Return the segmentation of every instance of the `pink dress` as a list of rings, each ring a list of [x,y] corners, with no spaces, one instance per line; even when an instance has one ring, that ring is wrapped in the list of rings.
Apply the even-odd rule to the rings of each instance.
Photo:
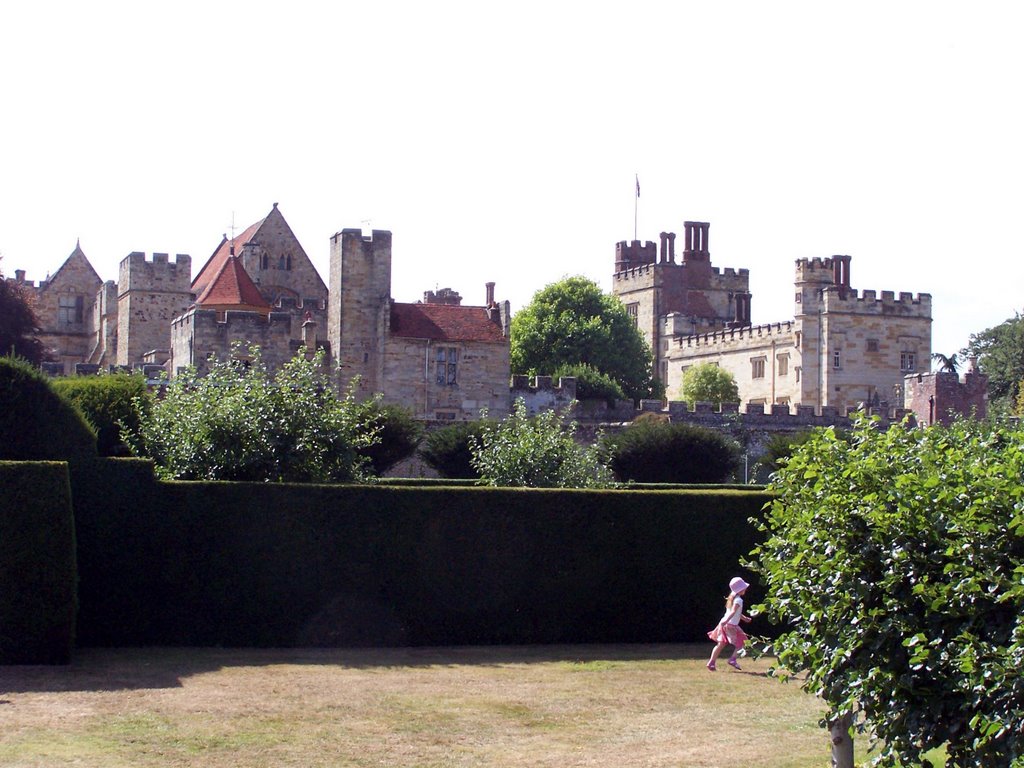
[[[742,648],[747,639],[747,635],[739,626],[743,608],[743,602],[741,597],[737,596],[733,600],[733,607],[723,616],[722,621],[729,620],[724,624],[720,623],[712,630],[707,633],[708,637],[716,643],[724,642],[732,645],[737,650]]]

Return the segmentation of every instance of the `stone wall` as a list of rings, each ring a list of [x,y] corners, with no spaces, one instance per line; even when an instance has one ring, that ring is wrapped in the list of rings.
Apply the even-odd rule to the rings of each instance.
[[[132,365],[143,361],[147,353],[153,350],[169,350],[171,345],[171,321],[178,317],[192,304],[194,297],[191,291],[191,261],[188,255],[178,254],[172,262],[165,253],[154,253],[151,259],[147,259],[144,253],[134,252],[121,261],[118,285],[118,327],[117,364]]]

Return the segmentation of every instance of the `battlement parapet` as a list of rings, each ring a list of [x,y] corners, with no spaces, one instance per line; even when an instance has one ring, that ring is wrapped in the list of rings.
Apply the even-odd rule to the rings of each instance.
[[[287,312],[273,311],[268,314],[256,311],[238,310],[227,310],[223,312],[213,309],[193,308],[171,321],[172,332],[181,332],[183,328],[192,325],[198,330],[203,328],[221,331],[236,330],[246,327],[268,329],[286,333],[291,332],[292,314]]]
[[[849,289],[844,292],[837,287],[828,287],[822,293],[824,311],[850,312],[858,314],[906,314],[929,318],[931,314],[931,295],[927,293],[914,294],[906,292],[883,291],[879,292],[867,289],[860,291]]]
[[[643,244],[638,240],[622,241],[616,243],[615,272],[624,271],[635,265],[646,264],[654,264],[657,259],[657,245],[652,241],[647,241]]]
[[[793,332],[793,320],[754,326],[743,326],[698,334],[684,335],[675,335],[672,342],[675,346],[690,348],[745,341],[762,337],[785,335]],[[678,323],[674,323],[672,316],[668,316],[664,323],[666,331],[670,332],[678,327]]]
[[[118,284],[119,292],[122,296],[130,291],[157,291],[163,293],[191,293],[191,257],[186,254],[176,254],[172,261],[167,253],[153,253],[149,259],[145,253],[136,251],[131,253],[120,262]]]
[[[613,278],[616,282],[636,279],[642,276],[648,276],[653,274],[654,270],[654,264],[642,264],[634,266],[628,267],[619,270],[618,268]]]
[[[730,267],[720,268],[716,267],[712,267],[712,272],[715,274],[720,274],[725,277],[749,277],[749,268],[740,268],[738,269]]]
[[[285,312],[304,310],[315,312],[325,312],[327,308],[327,300],[313,297],[302,297],[280,296],[274,306],[275,308]]]
[[[548,410],[555,410],[561,412],[573,407],[576,401],[576,377],[560,377],[556,386],[551,376],[537,376],[531,381],[530,376],[516,375],[511,378],[510,391],[510,400],[513,404],[518,400],[522,399],[530,416]]]
[[[794,408],[786,404],[771,404],[766,411],[764,403],[730,404],[716,404],[705,402],[690,403],[672,400],[666,404],[659,401],[642,401],[638,409],[626,400],[609,405],[602,400],[582,402],[577,410],[578,420],[590,423],[625,423],[633,421],[642,414],[664,415],[670,423],[688,423],[722,430],[797,431],[818,427],[836,426],[844,428],[851,427],[856,409],[851,408],[841,415],[836,407],[798,406]],[[899,408],[862,409],[868,416],[878,416],[883,424],[901,423],[905,417],[914,415],[910,410]]]

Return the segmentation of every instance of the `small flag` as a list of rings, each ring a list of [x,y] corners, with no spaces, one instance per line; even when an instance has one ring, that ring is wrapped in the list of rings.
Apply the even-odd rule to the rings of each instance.
[[[638,177],[638,175],[636,175],[636,195],[638,199],[640,196],[640,187]]]

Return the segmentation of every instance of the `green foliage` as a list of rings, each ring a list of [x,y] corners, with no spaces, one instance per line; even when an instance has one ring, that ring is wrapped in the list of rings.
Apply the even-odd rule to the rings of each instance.
[[[625,482],[654,483],[721,483],[728,479],[739,466],[739,446],[727,436],[717,431],[694,425],[652,421],[643,421],[633,424],[617,434],[605,437],[602,443],[602,451],[608,458],[608,463],[617,480]]]
[[[0,273],[0,355],[18,356],[37,366],[45,357],[45,351],[42,342],[38,339],[39,326],[33,310],[22,290],[17,284],[8,282]]]
[[[989,410],[991,415],[1005,415],[1011,413],[1017,401],[1021,383],[1024,378],[1024,317],[1018,314],[999,325],[972,335],[967,350],[960,356],[977,357],[979,369],[988,376]]]
[[[683,400],[689,403],[699,402],[724,403],[739,403],[740,399],[737,382],[731,373],[712,363],[701,363],[688,368],[684,373],[680,393]]]
[[[97,456],[97,443],[96,432],[77,408],[59,396],[52,387],[51,380],[26,361],[9,357],[0,357],[0,456],[0,460],[80,460]]]
[[[169,479],[206,479],[308,482],[353,482],[363,479],[366,460],[359,454],[376,440],[376,429],[359,428],[365,410],[351,395],[338,399],[323,372],[322,350],[307,360],[303,349],[271,378],[256,348],[249,349],[251,360],[246,366],[235,360],[211,360],[208,374],[200,377],[194,369],[180,374],[167,386],[165,395],[154,404],[149,414],[143,416],[138,432],[123,434],[134,455],[153,458],[160,476]]]
[[[361,406],[362,412],[358,420],[358,430],[366,439],[362,440],[358,453],[369,461],[369,467],[373,474],[379,476],[386,472],[399,462],[413,455],[423,435],[423,426],[409,410],[400,406],[391,404],[382,405],[375,399]]]
[[[52,386],[61,397],[73,403],[97,430],[99,456],[126,456],[130,453],[121,438],[122,425],[130,431],[138,431],[140,422],[140,408],[148,412],[151,405],[147,392],[144,377],[139,374],[119,374],[57,378],[52,381]]]
[[[565,377],[574,377],[576,381],[576,397],[581,400],[588,399],[604,399],[611,404],[617,400],[625,400],[625,395],[622,388],[617,381],[610,376],[585,363],[570,365],[564,365],[556,369],[552,375],[554,379]]]
[[[488,426],[487,421],[479,420],[468,422],[458,422],[427,433],[418,451],[420,458],[435,470],[442,478],[463,479],[477,479],[480,475],[472,463],[471,445],[479,439]]]
[[[0,585],[0,664],[65,664],[70,662],[75,636],[76,593],[76,561],[75,530],[67,465],[41,462],[0,462]]]
[[[566,365],[586,364],[617,381],[627,397],[635,400],[662,396],[663,390],[652,374],[652,352],[618,298],[604,294],[596,283],[583,277],[567,277],[536,292],[529,304],[514,315],[511,324],[510,357],[512,374],[547,375]]]
[[[800,675],[805,688],[828,703],[830,718],[856,714],[861,729],[872,733],[882,742],[881,765],[918,764],[921,752],[945,744],[954,765],[1008,765],[1024,756],[1024,676],[1024,500],[1024,431],[973,422],[916,430],[896,426],[884,431],[862,417],[848,441],[831,429],[816,431],[779,471],[769,490],[776,494],[765,522],[766,541],[754,550],[756,569],[769,593],[760,610],[786,628],[774,645],[781,674]]]
[[[531,419],[522,399],[517,399],[511,414],[502,421],[487,428],[478,440],[471,444],[472,462],[484,484],[506,487],[532,487],[591,488],[611,485],[610,473],[601,461],[595,448],[582,446],[573,439],[578,426],[575,421],[566,424],[556,411],[546,411]]]
[[[813,437],[813,431],[806,430],[801,432],[787,433],[776,433],[766,442],[764,454],[759,458],[754,472],[762,470],[769,474],[778,471],[794,452],[798,448]]]

